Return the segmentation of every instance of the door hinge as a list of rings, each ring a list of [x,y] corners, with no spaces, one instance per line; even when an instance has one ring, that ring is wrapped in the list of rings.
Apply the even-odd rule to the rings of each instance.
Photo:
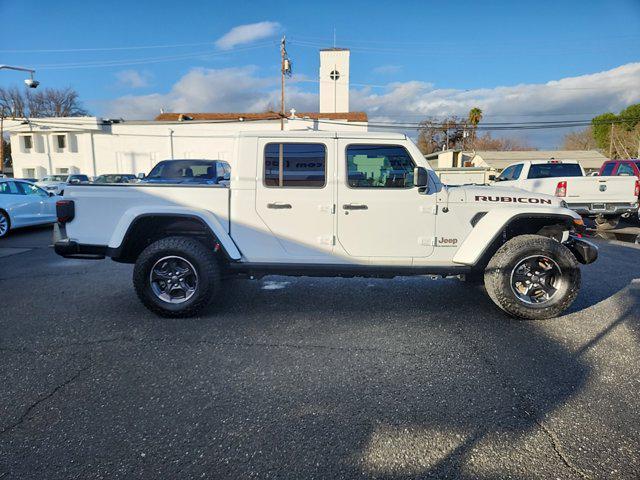
[[[336,239],[334,235],[327,235],[323,236],[319,236],[318,239],[317,237],[318,243],[325,245],[335,245],[336,241]]]
[[[336,212],[336,205],[334,204],[330,205],[319,205],[318,207],[319,211],[324,212],[326,212],[330,214],[335,214]]]

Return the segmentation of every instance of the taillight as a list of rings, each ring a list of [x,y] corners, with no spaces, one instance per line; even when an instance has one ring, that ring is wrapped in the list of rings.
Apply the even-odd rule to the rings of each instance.
[[[58,200],[56,203],[56,207],[57,221],[61,224],[67,223],[73,220],[75,215],[75,206],[74,201],[70,200]]]
[[[560,197],[566,197],[567,189],[567,182],[565,181],[559,181],[557,185],[555,193],[555,196]]]
[[[635,187],[634,194],[636,197],[640,197],[640,180],[636,180],[635,183]]]

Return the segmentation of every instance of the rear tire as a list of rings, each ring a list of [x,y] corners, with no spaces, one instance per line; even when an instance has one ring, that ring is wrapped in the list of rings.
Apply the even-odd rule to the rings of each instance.
[[[571,305],[577,296],[580,288],[581,276],[577,260],[568,248],[553,239],[537,235],[522,235],[511,239],[499,248],[488,264],[484,276],[486,289],[489,296],[497,306],[510,315],[521,319],[536,320],[557,317]]]
[[[0,211],[0,238],[7,236],[11,227],[11,223],[8,214],[2,211]]]
[[[214,252],[206,248],[204,244],[193,238],[175,236],[161,239],[148,246],[139,256],[134,267],[133,281],[136,292],[143,304],[151,311],[161,316],[178,318],[194,316],[208,306],[217,293],[220,282],[220,270]]]
[[[615,228],[619,225],[620,217],[607,217],[597,216],[594,220],[597,230],[610,230]]]

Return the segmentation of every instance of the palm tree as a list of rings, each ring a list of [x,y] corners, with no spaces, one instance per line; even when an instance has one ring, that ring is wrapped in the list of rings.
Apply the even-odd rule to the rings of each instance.
[[[481,109],[476,106],[469,111],[468,118],[469,123],[472,125],[472,133],[471,131],[472,140],[475,140],[476,136],[476,130],[478,125],[482,119],[483,113]]]

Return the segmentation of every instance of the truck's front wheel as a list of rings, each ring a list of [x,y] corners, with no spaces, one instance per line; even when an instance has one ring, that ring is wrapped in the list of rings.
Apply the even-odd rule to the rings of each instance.
[[[581,279],[579,266],[574,256],[568,248],[553,239],[537,235],[521,235],[510,240],[500,247],[490,261],[485,271],[485,285],[490,298],[503,310],[510,315],[524,319],[544,319],[558,316],[572,304],[578,294]]]
[[[220,281],[219,267],[213,251],[207,249],[202,243],[195,239],[175,236],[161,239],[148,246],[139,256],[134,267],[133,280],[137,295],[145,306],[156,314],[167,317],[187,317],[195,315],[208,305],[215,295]]]

